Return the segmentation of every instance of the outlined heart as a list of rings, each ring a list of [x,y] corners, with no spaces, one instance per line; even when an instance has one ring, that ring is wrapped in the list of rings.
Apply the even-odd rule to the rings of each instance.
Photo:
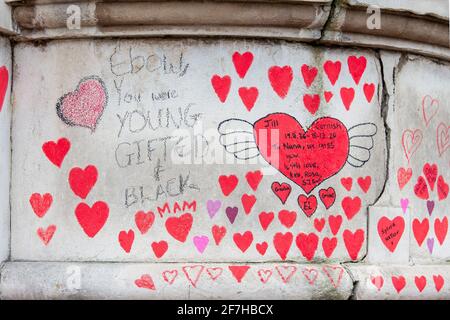
[[[46,228],[47,229],[42,228],[38,228],[37,233],[39,237],[45,246],[46,246],[49,244],[53,237],[56,231],[56,227],[55,225],[51,225]]]
[[[318,246],[318,242],[319,240],[318,236],[314,233],[304,234],[306,233],[299,233],[296,238],[296,244],[298,248],[304,257],[309,261],[313,259]]]
[[[143,211],[137,211],[135,215],[135,223],[138,229],[141,233],[142,234],[146,234],[153,224],[155,219],[155,215],[152,211],[148,211],[147,213]]]
[[[182,267],[182,270],[188,280],[193,286],[195,288],[205,267],[202,265],[193,265],[191,266],[186,266]]]
[[[248,111],[252,110],[258,98],[259,92],[257,88],[255,87],[242,87],[238,89],[238,93],[243,103]]]
[[[326,74],[329,80],[333,86],[334,86],[339,77],[339,76],[341,69],[341,63],[340,61],[336,61],[334,62],[330,60],[329,60],[325,62],[323,67]]]
[[[284,67],[277,66],[273,66],[269,68],[268,73],[269,80],[272,87],[275,92],[280,98],[284,99],[287,95],[289,91],[293,78],[293,72],[291,66],[282,66]]]
[[[309,284],[312,285],[314,284],[317,278],[319,273],[317,269],[313,268],[302,268],[302,273]]]
[[[190,231],[193,223],[193,216],[189,213],[185,213],[178,217],[171,217],[166,220],[165,225],[168,232],[174,239],[181,242],[185,242]]]
[[[211,83],[214,90],[216,94],[220,101],[220,102],[225,103],[226,100],[228,96],[231,86],[231,80],[230,76],[226,75],[222,77],[218,75],[214,75],[211,79]]]
[[[307,88],[309,88],[314,81],[317,75],[318,71],[319,70],[315,67],[311,67],[305,64],[303,64],[301,68],[301,72],[305,83]]]
[[[48,141],[46,142],[42,145],[42,149],[44,153],[49,160],[51,162],[58,167],[61,167],[63,161],[69,150],[70,150],[71,144],[69,140],[65,138],[61,138],[56,142],[52,141]]]
[[[425,124],[428,127],[431,121],[435,116],[437,113],[439,109],[439,100],[436,99],[428,95],[426,95],[422,100],[422,113]]]
[[[235,67],[237,73],[241,79],[243,79],[247,73],[249,69],[252,64],[254,57],[252,53],[250,52],[245,52],[242,54],[236,51],[232,56],[232,60]]]
[[[267,283],[272,275],[273,271],[270,269],[261,269],[257,271],[258,277],[259,275],[260,280],[263,284]]]
[[[223,268],[219,267],[209,267],[211,268],[206,268],[206,272],[210,277],[213,281],[217,280],[223,272]]]
[[[106,222],[109,216],[109,208],[107,204],[103,201],[99,201],[94,203],[92,207],[91,207],[85,203],[79,203],[75,210],[75,214],[78,221],[83,230],[88,237],[92,238],[96,236],[98,232],[102,229]]]
[[[69,184],[74,194],[78,196],[82,199],[86,199],[87,196],[96,183],[97,182],[98,172],[96,167],[92,165],[88,165],[84,169],[77,167],[71,168],[69,175]]]
[[[349,56],[347,60],[350,74],[357,85],[358,85],[363,74],[366,68],[367,63],[367,59],[363,56],[358,57],[354,56]]]
[[[403,132],[402,137],[402,145],[404,152],[405,155],[408,161],[408,163],[415,152],[416,152],[420,145],[423,139],[423,134],[421,130],[417,129],[413,130],[407,129]]]
[[[279,232],[274,235],[273,239],[273,243],[276,251],[280,257],[283,261],[286,260],[287,255],[289,251],[293,241],[293,234],[290,232],[283,233]]]
[[[450,126],[448,126],[444,123],[440,123],[437,128],[436,133],[436,137],[438,149],[439,156],[441,157],[448,148],[450,148]]]
[[[120,231],[119,235],[118,236],[119,243],[122,248],[126,253],[130,253],[134,240],[135,236],[134,231],[130,229],[131,230],[125,231]]]
[[[378,222],[377,227],[378,234],[382,242],[385,246],[390,252],[394,252],[403,234],[405,227],[405,222],[403,217],[397,216],[392,220],[386,217],[382,217]]]
[[[4,98],[5,98],[8,86],[9,78],[9,73],[7,68],[5,67],[7,66],[4,66],[0,67],[0,113],[2,110],[4,102]]]
[[[291,184],[285,183],[280,184],[279,182],[273,182],[271,186],[271,188],[274,194],[279,198],[283,205],[284,204],[285,204],[290,194],[292,189],[290,185]]]
[[[172,270],[166,270],[162,272],[162,274],[164,281],[170,284],[170,285],[173,284],[176,279],[178,275],[178,270],[174,269]]]
[[[297,267],[295,266],[286,266],[282,265],[284,266],[275,266],[276,271],[277,271],[281,278],[283,282],[284,283],[286,284],[290,280],[297,270]]]
[[[313,115],[315,115],[315,114],[319,108],[320,104],[320,96],[317,94],[312,95],[308,94],[304,94],[306,95],[303,95],[303,102],[306,109]]]
[[[29,201],[32,208],[35,214],[40,218],[44,217],[45,215],[48,211],[52,204],[53,200],[52,194],[46,193],[42,195],[38,193],[33,193],[30,197]]]

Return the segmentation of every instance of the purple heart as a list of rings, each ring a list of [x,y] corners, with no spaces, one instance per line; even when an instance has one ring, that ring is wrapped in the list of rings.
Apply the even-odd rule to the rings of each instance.
[[[221,201],[219,200],[208,200],[207,203],[207,210],[210,217],[212,219],[219,210],[221,206]]]
[[[205,250],[209,242],[209,238],[206,236],[195,236],[193,239],[194,244],[197,249],[200,253],[203,253]]]
[[[434,245],[434,238],[428,238],[427,241],[427,246],[429,250],[430,254],[432,253]]]
[[[236,207],[227,207],[226,210],[226,214],[230,222],[233,224],[235,220],[238,213],[238,208]]]
[[[400,200],[402,211],[403,209],[403,213],[405,214],[409,204],[409,199],[407,198],[403,198]]]
[[[427,200],[427,207],[429,215],[431,216],[432,213],[434,209],[435,203],[433,200],[429,200],[428,202]]]

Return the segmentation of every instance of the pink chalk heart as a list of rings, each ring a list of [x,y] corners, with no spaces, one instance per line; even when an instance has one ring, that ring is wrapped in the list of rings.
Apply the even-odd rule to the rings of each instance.
[[[403,213],[406,213],[406,211],[408,207],[409,203],[409,199],[405,198],[403,198],[400,200],[401,206]]]
[[[98,76],[90,76],[92,77],[83,78],[74,91],[66,94],[59,99],[56,106],[57,113],[61,120],[68,125],[85,127],[95,131],[97,125],[107,104],[108,96],[104,82]]]
[[[210,217],[211,218],[213,218],[220,208],[221,206],[221,201],[219,200],[208,200],[207,203],[207,210]]]
[[[205,250],[209,242],[209,238],[206,236],[195,236],[193,239],[194,244],[197,249],[200,253],[203,253]]]

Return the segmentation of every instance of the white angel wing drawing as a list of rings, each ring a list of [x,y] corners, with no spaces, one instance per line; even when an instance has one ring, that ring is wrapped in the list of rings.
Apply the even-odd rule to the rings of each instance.
[[[362,167],[370,158],[371,154],[371,150],[374,146],[374,142],[373,138],[377,132],[377,126],[372,123],[363,123],[354,126],[348,129],[349,141],[350,146],[349,151],[347,162],[354,167]]]
[[[259,156],[259,151],[255,141],[253,130],[253,124],[250,123],[244,120],[236,119],[229,119],[219,123],[218,129],[220,136],[219,141],[224,147],[227,152],[234,154],[235,158],[242,160],[248,160]]]

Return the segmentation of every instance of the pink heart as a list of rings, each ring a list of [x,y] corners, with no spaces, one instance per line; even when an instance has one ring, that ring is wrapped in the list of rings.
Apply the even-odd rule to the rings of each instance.
[[[206,236],[195,236],[193,239],[194,244],[197,249],[200,253],[203,253],[205,250],[209,242],[209,238]]]
[[[403,198],[400,200],[401,206],[403,213],[406,213],[406,211],[408,207],[409,203],[409,199],[405,198]]]
[[[104,82],[98,76],[93,76],[82,79],[75,90],[61,97],[58,101],[56,107],[58,115],[65,124],[72,126],[79,126],[88,128],[94,131],[101,116],[107,104],[108,96]]]

